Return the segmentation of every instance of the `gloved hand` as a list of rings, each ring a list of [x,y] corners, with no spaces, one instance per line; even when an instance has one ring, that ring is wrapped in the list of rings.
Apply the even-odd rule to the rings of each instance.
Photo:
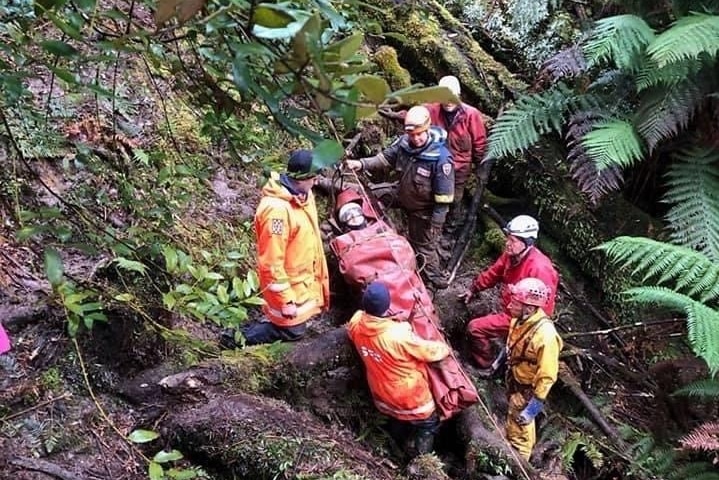
[[[346,159],[344,163],[347,168],[354,171],[361,171],[363,167],[363,163],[359,160],[351,159]]]
[[[544,402],[540,400],[533,396],[523,410],[519,413],[515,419],[518,424],[524,426],[530,424],[535,418],[538,414],[542,412],[543,408]]]
[[[288,302],[282,306],[281,312],[283,317],[286,318],[293,318],[297,316],[297,307],[294,302]]]

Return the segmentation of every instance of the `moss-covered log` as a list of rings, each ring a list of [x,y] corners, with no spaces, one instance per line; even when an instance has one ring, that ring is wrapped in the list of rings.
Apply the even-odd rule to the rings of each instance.
[[[282,401],[243,394],[238,394],[176,409],[162,422],[174,447],[209,468],[217,467],[227,477],[262,479],[287,478],[318,478],[371,479],[386,480],[400,477],[397,471],[354,440],[355,434],[344,432],[336,426],[328,427],[309,414],[295,411]]]
[[[526,90],[526,85],[515,78],[509,70],[481,48],[464,25],[457,20],[441,3],[431,0],[411,2],[399,7],[393,2],[384,0],[376,3],[379,9],[368,9],[367,14],[375,17],[382,23],[384,31],[399,34],[392,37],[402,59],[402,64],[410,70],[415,78],[433,85],[442,75],[451,74],[457,76],[463,87],[463,97],[489,115],[495,116],[504,102],[513,97],[515,92]]]

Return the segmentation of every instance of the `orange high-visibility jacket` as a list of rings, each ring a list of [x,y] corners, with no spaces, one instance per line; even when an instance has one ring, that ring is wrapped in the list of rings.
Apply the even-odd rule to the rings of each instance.
[[[558,375],[559,353],[563,347],[563,343],[555,328],[554,324],[541,308],[520,325],[517,318],[512,318],[507,341],[508,351],[508,364],[513,376],[518,383],[531,387],[535,396],[540,400],[545,400]]]
[[[280,182],[274,173],[262,190],[263,196],[256,211],[254,223],[258,253],[258,269],[261,289],[266,304],[262,309],[271,322],[281,327],[287,327],[299,325],[329,306],[329,288],[328,271],[318,224],[316,204],[311,191],[305,197],[291,194]],[[281,310],[284,305],[293,301],[297,307],[297,316],[289,319],[282,316]]]
[[[428,382],[427,363],[441,360],[449,354],[449,347],[443,342],[422,339],[413,332],[409,323],[397,321],[390,317],[385,318],[372,316],[361,310],[354,314],[347,327],[349,336],[365,365],[369,387],[376,407],[383,413],[400,420],[418,420],[428,418],[435,410],[435,404]]]

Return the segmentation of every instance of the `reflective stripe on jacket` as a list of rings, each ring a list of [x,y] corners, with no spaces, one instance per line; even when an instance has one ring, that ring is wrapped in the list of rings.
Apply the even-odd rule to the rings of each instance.
[[[263,297],[266,303],[263,309],[269,320],[280,327],[287,327],[301,324],[324,309],[329,308],[329,292],[328,271],[319,229],[315,202],[312,192],[308,193],[306,198],[292,194],[279,182],[277,174],[273,174],[263,189],[263,196],[256,211],[254,225],[257,242],[258,270]],[[283,317],[281,312],[283,305],[293,301],[297,307],[297,316],[289,319]]]
[[[399,420],[415,420],[426,419],[434,412],[436,407],[428,382],[427,363],[438,361],[449,355],[449,347],[443,342],[422,339],[413,332],[410,323],[397,321],[392,318],[375,317],[360,310],[354,314],[347,326],[348,334],[365,366],[369,386],[376,407],[383,413]]]
[[[518,264],[513,265],[510,256],[504,251],[492,266],[483,271],[475,278],[474,283],[475,288],[482,290],[493,286],[501,282],[502,286],[501,293],[501,301],[504,311],[508,313],[507,308],[511,300],[508,285],[516,283],[520,280],[529,277],[534,277],[540,279],[551,289],[550,298],[544,310],[549,316],[553,315],[559,278],[558,274],[550,259],[536,247],[530,247],[528,251]]]
[[[457,111],[451,123],[447,125],[447,120],[440,103],[425,104],[430,113],[432,125],[440,127],[447,131],[447,140],[446,144],[452,154],[456,171],[462,172],[469,170],[472,163],[479,164],[485,153],[487,142],[486,130],[482,116],[479,110],[467,104],[463,103],[457,107]]]
[[[542,309],[538,309],[533,315],[520,324],[516,318],[512,319],[507,340],[508,354],[508,364],[512,375],[517,382],[522,385],[531,386],[534,396],[541,400],[545,400],[550,389],[557,380],[559,356],[563,343],[555,328],[554,324]]]

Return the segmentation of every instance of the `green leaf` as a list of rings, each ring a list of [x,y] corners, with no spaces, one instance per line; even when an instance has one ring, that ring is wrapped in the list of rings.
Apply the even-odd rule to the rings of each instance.
[[[64,33],[73,39],[81,41],[83,37],[79,29],[67,22],[62,18],[55,13],[51,11],[46,13],[46,15],[53,23],[57,27]]]
[[[340,143],[334,140],[325,140],[316,145],[313,151],[312,159],[313,167],[317,170],[331,166],[338,162],[344,154],[344,148]]]
[[[384,102],[387,96],[391,91],[389,86],[384,78],[374,75],[366,75],[358,78],[352,85],[354,87],[358,89],[365,99],[375,104],[380,104]]]
[[[164,470],[162,466],[158,463],[151,461],[149,465],[148,473],[150,480],[164,480]]]
[[[163,303],[166,309],[171,310],[172,310],[175,305],[176,305],[177,301],[176,297],[174,296],[172,292],[168,292],[163,294],[162,299],[163,297]]]
[[[124,302],[128,302],[132,301],[135,297],[133,294],[129,293],[124,293],[115,296],[114,299],[118,301]]]
[[[63,263],[59,253],[54,248],[47,248],[44,252],[44,262],[45,272],[49,282],[54,288],[61,284],[63,280],[64,270]]]
[[[345,61],[358,51],[364,40],[364,35],[360,31],[341,40],[331,44],[326,47],[325,52],[336,54],[336,57],[331,59],[334,61]]]
[[[460,99],[453,94],[447,87],[441,86],[434,86],[423,88],[413,88],[409,90],[397,91],[392,93],[391,98],[395,99],[400,103],[407,105],[413,105],[425,103],[460,103]]]
[[[137,429],[132,432],[128,435],[128,439],[134,443],[146,443],[154,440],[159,438],[159,434],[153,431],[141,429]]]
[[[61,41],[53,40],[48,40],[39,42],[40,46],[45,50],[50,53],[54,55],[66,57],[74,56],[78,54],[78,50],[66,43]]]
[[[246,278],[247,284],[248,282],[250,286],[252,291],[256,291],[258,290],[260,285],[259,280],[259,278],[255,270],[248,270]]]
[[[252,20],[254,24],[273,29],[282,28],[286,27],[295,20],[295,17],[290,14],[285,8],[278,8],[279,6],[271,4],[259,4],[255,9],[253,13]]]
[[[242,303],[245,304],[250,305],[261,306],[265,305],[265,301],[262,298],[258,297],[250,297],[242,300]]]
[[[162,450],[156,453],[154,457],[153,456],[153,461],[159,463],[165,463],[182,459],[184,457],[180,451],[174,449],[169,451]]]
[[[132,271],[145,275],[147,267],[143,263],[122,257],[117,257],[114,261],[119,267],[125,270]]]
[[[163,249],[163,255],[165,260],[166,268],[167,272],[172,273],[176,271],[178,264],[178,258],[177,251],[169,246],[165,246]]]
[[[226,304],[229,302],[229,298],[227,286],[224,282],[218,286],[217,291],[217,297],[221,304]]]
[[[719,15],[713,15],[698,13],[694,13],[680,18],[667,30],[655,38],[647,48],[647,54],[661,67],[667,64],[687,59],[697,59],[703,54],[714,58],[719,50]]]

